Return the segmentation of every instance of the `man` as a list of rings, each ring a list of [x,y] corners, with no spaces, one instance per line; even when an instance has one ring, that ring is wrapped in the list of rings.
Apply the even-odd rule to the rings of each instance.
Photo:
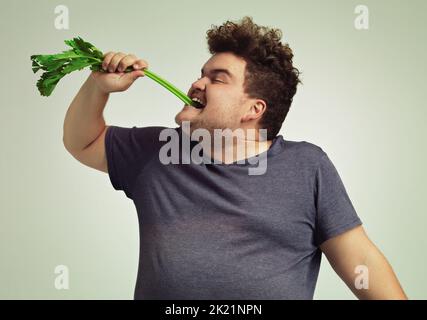
[[[248,16],[237,23],[227,22],[206,32],[212,57],[203,65],[201,77],[189,88],[188,96],[201,102],[201,109],[186,105],[175,117],[178,128],[106,126],[103,111],[110,93],[127,90],[137,78],[144,76],[143,69],[148,67],[147,62],[132,55],[110,52],[104,56],[103,67],[108,73],[92,72],[70,105],[64,123],[64,146],[75,158],[87,166],[108,173],[114,188],[125,192],[126,196],[134,201],[139,219],[140,241],[140,259],[134,299],[312,299],[323,252],[337,273],[359,299],[407,299],[389,263],[367,236],[334,166],[324,151],[313,143],[284,140],[278,133],[290,107],[299,79],[299,72],[292,64],[293,54],[288,45],[280,42],[280,30],[257,26]],[[203,153],[214,163],[163,164],[161,153],[167,142],[161,137],[166,130],[173,130],[181,141],[201,128],[209,133],[226,128],[233,130],[243,130],[244,134],[237,142],[222,146],[218,154],[215,149],[203,148]],[[249,175],[250,159],[266,156],[268,168],[263,174]],[[237,143],[247,146],[243,154],[234,151]],[[249,136],[250,130],[267,132],[266,136]],[[183,130],[183,122],[191,122],[190,132]],[[136,69],[129,73],[122,73],[129,65]],[[232,159],[223,156],[231,148]],[[192,151],[200,140],[191,142]]]

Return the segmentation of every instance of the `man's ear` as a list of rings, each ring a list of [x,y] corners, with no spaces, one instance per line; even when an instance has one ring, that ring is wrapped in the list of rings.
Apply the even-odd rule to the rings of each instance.
[[[254,101],[249,109],[245,115],[241,118],[241,122],[246,122],[248,121],[260,119],[265,111],[266,111],[267,106],[265,102],[265,101],[258,99],[256,100],[254,100]]]

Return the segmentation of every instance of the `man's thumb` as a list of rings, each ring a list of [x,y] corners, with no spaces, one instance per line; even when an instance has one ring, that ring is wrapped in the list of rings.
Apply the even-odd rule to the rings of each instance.
[[[130,72],[125,75],[126,77],[127,78],[133,82],[134,81],[140,77],[144,76],[144,74],[143,70],[135,70]]]

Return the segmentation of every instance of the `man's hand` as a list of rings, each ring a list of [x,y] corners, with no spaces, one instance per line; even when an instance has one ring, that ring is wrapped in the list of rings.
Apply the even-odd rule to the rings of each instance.
[[[63,140],[65,148],[79,161],[88,166],[104,172],[108,171],[107,161],[105,151],[105,136],[107,128],[103,115],[103,111],[105,107],[110,93],[127,90],[137,78],[144,76],[143,69],[148,67],[148,63],[131,54],[127,54],[110,52],[105,54],[102,66],[104,70],[108,70],[108,72],[92,72],[73,100],[66,114],[63,131]],[[135,71],[126,73],[122,72],[131,65]]]
[[[325,241],[320,247],[335,271],[359,299],[376,299],[380,300],[393,299],[406,300],[407,298],[398,281],[390,265],[382,254],[370,240],[361,225],[338,236]],[[359,274],[355,272],[357,266],[366,266],[367,274],[368,288],[357,288],[355,281]]]
[[[137,58],[135,55],[131,54],[108,52],[104,56],[102,67],[106,72],[92,72],[91,77],[93,77],[98,88],[104,93],[118,92],[127,90],[137,78],[144,76],[144,71],[141,69],[148,68],[148,64],[145,60]],[[125,73],[124,70],[132,65],[134,71]]]

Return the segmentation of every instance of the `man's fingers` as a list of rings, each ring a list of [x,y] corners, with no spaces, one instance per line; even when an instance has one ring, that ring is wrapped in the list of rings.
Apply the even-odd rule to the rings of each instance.
[[[123,72],[127,67],[131,66],[137,61],[137,57],[136,56],[132,54],[129,54],[124,57],[123,57],[119,63],[118,68],[118,72]]]
[[[137,59],[139,60],[135,61],[133,65],[134,69],[138,70],[139,69],[148,68],[148,64],[147,61],[146,61],[142,59]]]
[[[105,71],[114,72],[124,72],[130,65],[136,70],[140,70],[148,68],[148,62],[142,59],[138,59],[135,55],[131,54],[125,54],[121,52],[116,53],[112,51],[104,54],[104,58],[102,63],[102,67]]]
[[[111,52],[111,51],[105,54],[104,55],[103,64],[102,62],[102,67],[105,71],[108,70],[108,67],[110,63],[112,58],[115,54],[115,52]]]
[[[126,56],[126,54],[119,52],[120,53],[116,53],[112,58],[108,66],[108,71],[111,72],[116,72],[116,70],[122,58]]]

